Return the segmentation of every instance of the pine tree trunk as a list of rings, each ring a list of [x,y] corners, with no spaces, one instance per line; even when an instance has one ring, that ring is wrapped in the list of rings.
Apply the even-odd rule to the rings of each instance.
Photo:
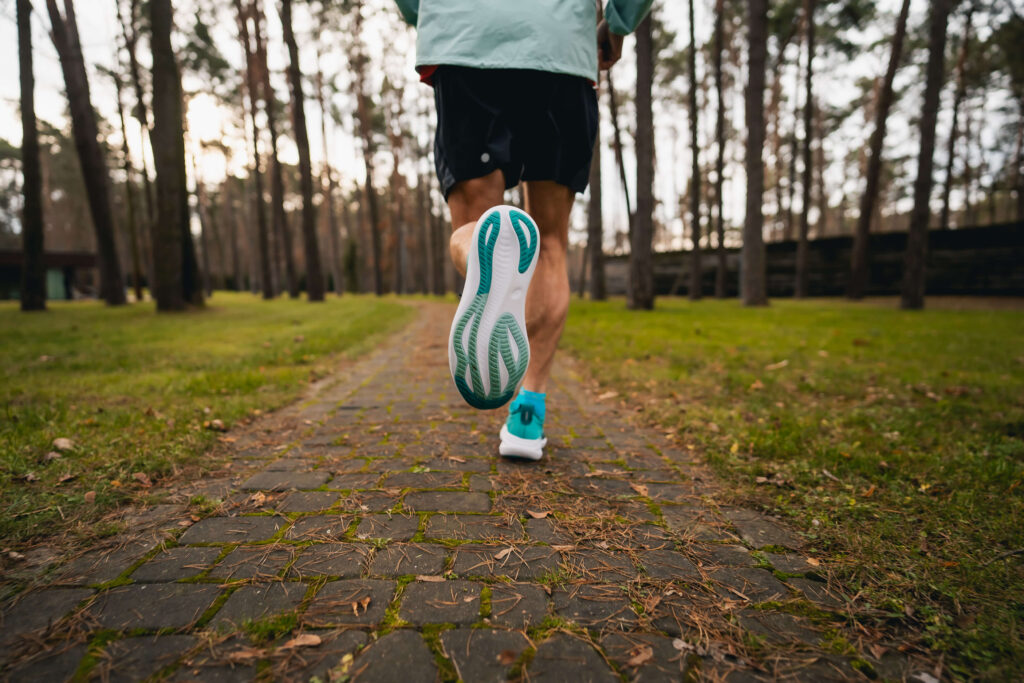
[[[152,245],[147,243],[147,237],[152,234],[156,214],[152,185],[147,164],[147,144],[150,131],[148,112],[145,102],[140,67],[136,51],[138,39],[137,25],[140,0],[130,0],[129,19],[124,18],[121,0],[116,0],[117,10],[129,59],[129,74],[134,92],[136,105],[132,108],[132,116],[140,122],[140,150],[141,164],[140,171],[143,183],[144,198],[146,210],[146,218],[143,228],[139,233],[143,261],[150,286],[153,280],[153,256]]]
[[[364,194],[368,212],[370,239],[373,260],[372,281],[373,289],[376,296],[383,295],[383,278],[381,260],[382,256],[381,241],[381,229],[377,194],[374,186],[373,135],[371,116],[372,102],[366,92],[366,59],[360,48],[352,60],[355,76],[353,85],[356,89],[357,117],[363,144],[363,158],[365,171]],[[361,34],[362,20],[362,3],[356,5],[356,35]]]
[[[286,287],[290,298],[298,298],[299,294],[291,232],[288,223],[284,205],[284,195],[285,191],[283,173],[279,155],[279,136],[277,124],[277,101],[270,79],[270,72],[266,47],[266,36],[264,30],[265,16],[258,0],[252,0],[252,15],[255,27],[254,32],[256,51],[261,79],[264,108],[271,144],[270,167],[271,183],[271,209],[273,230],[284,268]]]
[[[260,149],[260,137],[256,117],[258,109],[258,97],[259,87],[257,75],[257,59],[248,25],[249,13],[240,0],[234,0],[240,39],[245,55],[245,87],[248,96],[251,139],[253,146],[253,163],[252,174],[254,185],[257,226],[257,240],[259,248],[259,280],[263,299],[268,300],[273,299],[276,294],[273,281],[271,258],[269,229],[264,198],[264,180]]]
[[[922,309],[924,305],[928,240],[928,227],[931,215],[930,200],[933,183],[933,158],[935,146],[935,131],[945,71],[944,67],[948,17],[957,0],[932,0],[929,23],[929,55],[926,70],[925,92],[920,122],[920,147],[917,176],[914,185],[914,204],[909,223],[900,306],[905,309]]]
[[[96,239],[101,298],[109,305],[122,305],[126,303],[126,295],[115,243],[114,217],[111,205],[109,174],[103,149],[101,145],[96,114],[92,106],[88,80],[81,48],[73,0],[64,0],[65,16],[62,17],[55,0],[46,0],[52,27],[52,39],[57,50],[65,81],[74,137]]]
[[[591,300],[598,301],[607,299],[603,246],[602,170],[602,144],[599,132],[595,143],[589,178],[589,195],[587,232],[588,236],[587,247],[590,265],[589,291]]]
[[[321,266],[316,227],[316,209],[313,203],[313,186],[311,158],[308,136],[303,87],[298,48],[292,25],[292,0],[282,0],[280,10],[283,32],[289,55],[288,77],[292,93],[292,114],[293,128],[299,155],[300,187],[303,200],[301,219],[306,271],[306,284],[308,301],[321,303],[324,299],[324,279]]]
[[[637,209],[631,239],[631,251],[629,261],[629,287],[627,304],[630,309],[653,309],[655,300],[652,250],[654,199],[653,192],[654,170],[652,88],[654,69],[654,55],[652,17],[648,14],[636,31],[637,74],[636,95],[637,129],[636,136],[637,174]]]
[[[727,266],[724,240],[723,191],[724,177],[725,137],[725,110],[723,98],[723,80],[722,63],[724,47],[724,0],[716,0],[714,48],[714,79],[717,103],[716,120],[716,144],[717,154],[715,168],[716,176],[714,189],[716,230],[717,239],[716,252],[717,260],[715,280],[715,296],[720,299],[727,297]]]
[[[319,66],[319,54],[318,52],[317,89],[317,97],[321,115],[321,131],[323,162],[322,177],[321,181],[323,200],[327,210],[328,247],[330,251],[330,269],[333,281],[334,292],[338,295],[344,294],[344,287],[341,258],[339,247],[340,236],[335,203],[335,182],[330,163],[328,127],[327,121],[330,115],[324,95],[324,78],[322,70]]]
[[[803,115],[803,130],[804,136],[801,149],[802,161],[802,201],[796,257],[796,264],[794,296],[799,299],[808,296],[808,267],[809,213],[812,201],[813,165],[812,151],[814,135],[813,123],[814,119],[814,94],[813,87],[816,25],[815,18],[817,0],[805,0],[804,7],[806,21],[807,53],[807,61],[805,79],[805,103]]]
[[[35,87],[31,25],[31,0],[16,0],[19,53],[22,138],[23,209],[22,214],[22,238],[23,258],[20,291],[20,306],[22,311],[41,311],[46,309],[46,269],[44,263],[44,235],[41,170],[37,123],[34,105],[34,91]]]
[[[690,275],[688,296],[690,300],[699,300],[703,297],[702,284],[703,278],[701,244],[702,229],[701,202],[701,171],[699,159],[699,113],[697,101],[696,55],[697,49],[695,34],[694,0],[689,0],[690,47],[688,65],[690,86],[688,95],[691,150],[691,176],[690,191],[691,231],[692,243]]]
[[[628,234],[632,236],[634,227],[635,213],[631,204],[621,136],[621,131],[618,120],[618,110],[616,93],[612,79],[611,71],[609,69],[607,76],[610,115],[613,132],[613,146],[623,192],[627,216]]]
[[[122,102],[122,85],[121,78],[116,72],[112,72],[115,88],[117,109],[122,135],[123,170],[125,174],[125,195],[127,211],[127,218],[132,264],[132,283],[136,301],[142,301],[143,297],[138,234],[134,191],[133,187],[134,169],[131,161],[124,110]]]
[[[746,148],[747,195],[742,254],[741,281],[741,295],[745,306],[767,306],[765,253],[763,237],[763,206],[764,180],[763,150],[765,138],[764,97],[766,70],[768,21],[767,12],[768,0],[748,0],[748,39],[749,47],[745,115],[748,134]]]
[[[865,295],[869,284],[868,245],[871,223],[879,190],[882,161],[882,154],[886,133],[888,116],[893,100],[893,83],[901,60],[909,12],[910,0],[904,0],[893,37],[889,63],[879,95],[875,115],[875,127],[869,143],[870,155],[866,172],[866,186],[860,202],[858,221],[855,230],[851,260],[850,288],[848,294],[849,298],[859,300]]]
[[[158,311],[180,311],[186,307],[184,243],[182,227],[187,226],[188,216],[182,213],[183,204],[187,202],[187,189],[185,185],[185,156],[182,117],[182,99],[178,71],[171,45],[170,34],[173,21],[170,0],[152,0],[150,4],[150,19],[152,28],[153,86],[153,124],[152,137],[156,174],[157,219],[153,231],[155,278],[152,289]]]
[[[1016,196],[1016,208],[1015,219],[1018,221],[1024,221],[1024,167],[1024,122],[1024,99],[1018,103],[1019,110],[1018,115],[1018,124],[1016,144],[1016,149],[1014,157],[1013,176],[1014,180],[1013,185]]]
[[[957,84],[953,104],[951,129],[947,144],[947,155],[946,172],[942,194],[942,205],[939,224],[940,229],[945,230],[949,229],[950,215],[950,200],[956,153],[956,144],[959,134],[959,117],[962,104],[966,94],[966,70],[971,38],[974,7],[972,3],[966,14],[963,42],[960,49],[957,66]]]

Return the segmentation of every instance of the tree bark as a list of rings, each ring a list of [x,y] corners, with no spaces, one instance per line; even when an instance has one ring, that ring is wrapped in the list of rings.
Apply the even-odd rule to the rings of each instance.
[[[157,219],[154,228],[152,242],[154,249],[154,281],[152,289],[158,311],[182,311],[193,294],[187,281],[185,252],[189,247],[185,238],[188,228],[189,216],[183,209],[187,204],[187,189],[185,183],[185,157],[180,78],[170,39],[173,22],[170,0],[151,0],[150,5],[151,39],[153,66],[153,124],[152,137],[156,174]]]
[[[313,203],[313,182],[302,79],[298,49],[292,25],[292,0],[282,0],[280,10],[283,32],[289,55],[288,77],[291,85],[292,95],[292,112],[293,128],[299,155],[300,187],[303,200],[301,219],[305,258],[307,298],[312,302],[322,302],[324,298],[324,281],[322,272],[316,228],[316,209]]]
[[[812,201],[813,165],[812,151],[814,136],[814,93],[813,86],[816,28],[815,15],[817,0],[805,0],[804,4],[806,21],[807,57],[805,80],[805,103],[803,115],[803,138],[801,151],[802,159],[802,201],[796,257],[796,266],[794,294],[795,298],[805,298],[808,294],[808,265],[809,213]]]
[[[963,42],[959,51],[957,67],[957,84],[953,104],[951,129],[947,145],[947,155],[946,172],[942,195],[942,205],[939,224],[940,229],[945,230],[949,229],[950,213],[950,200],[956,153],[956,144],[959,134],[959,117],[962,104],[966,94],[966,70],[971,38],[974,7],[972,3],[966,12]]]
[[[600,301],[607,299],[604,265],[603,242],[602,172],[601,164],[602,154],[602,144],[599,132],[595,143],[589,178],[589,195],[587,233],[587,247],[590,265],[589,291],[592,300]]]
[[[377,194],[374,186],[373,133],[371,117],[372,102],[366,92],[366,59],[358,38],[354,48],[354,54],[351,61],[355,74],[353,85],[356,91],[357,117],[363,144],[362,149],[365,172],[364,192],[370,226],[370,238],[373,260],[372,280],[375,296],[383,295],[383,280],[381,262],[381,229]],[[362,2],[357,2],[354,8],[356,14],[355,35],[360,37],[362,26]]]
[[[22,148],[21,153],[23,185],[22,238],[23,258],[20,291],[20,307],[22,311],[42,311],[46,309],[46,271],[44,263],[44,235],[41,170],[37,123],[34,106],[34,90],[35,86],[31,26],[31,16],[32,8],[30,0],[17,0],[16,6],[19,52],[20,85],[22,133]]]
[[[257,58],[248,25],[249,13],[240,0],[234,0],[241,43],[245,54],[246,86],[249,103],[249,111],[253,149],[253,173],[257,227],[257,239],[259,246],[259,277],[263,300],[273,299],[276,294],[273,282],[270,247],[269,229],[264,198],[264,182],[260,149],[260,138],[256,118],[259,88],[257,75]]]
[[[893,83],[901,60],[909,12],[910,0],[903,0],[892,41],[889,63],[879,95],[875,115],[875,127],[869,143],[870,153],[866,174],[866,187],[860,201],[858,221],[855,230],[851,260],[850,285],[848,295],[850,299],[859,300],[865,295],[869,282],[868,255],[868,245],[871,223],[879,190],[883,149],[888,117],[893,100]]]
[[[334,292],[339,295],[344,293],[343,270],[339,247],[339,230],[335,202],[336,185],[330,163],[328,129],[328,119],[330,115],[324,94],[324,76],[322,71],[319,67],[319,52],[318,55],[317,88],[317,96],[319,107],[321,111],[321,126],[323,163],[321,184],[324,201],[327,211],[328,246],[330,253],[330,270],[332,275]]]
[[[147,164],[146,148],[150,131],[148,112],[145,102],[140,67],[137,55],[138,32],[137,27],[138,7],[140,0],[130,0],[129,17],[125,19],[121,0],[116,0],[117,11],[129,60],[129,74],[134,92],[136,103],[132,110],[132,116],[140,122],[140,146],[141,166],[140,171],[143,183],[144,197],[146,209],[146,219],[144,227],[139,236],[142,243],[142,252],[148,280],[153,280],[153,262],[151,245],[146,246],[147,236],[152,234],[155,217],[155,207],[152,185]]]
[[[690,300],[699,300],[703,297],[702,286],[703,277],[701,260],[702,256],[700,242],[702,234],[701,217],[701,171],[699,159],[699,114],[697,100],[696,56],[697,48],[695,37],[695,15],[694,0],[689,0],[689,12],[690,48],[688,66],[690,86],[688,95],[691,145],[691,180],[690,187],[691,235],[693,243],[691,254],[690,278],[688,296]]]
[[[618,116],[617,98],[610,69],[607,74],[609,101],[609,108],[613,132],[613,146],[623,192],[627,216],[627,226],[630,237],[632,237],[635,219],[635,213],[631,204],[626,171],[624,161],[624,155]]]
[[[944,79],[945,54],[948,16],[956,4],[956,0],[932,0],[929,23],[929,55],[926,70],[926,84],[920,124],[920,147],[917,175],[914,185],[914,204],[909,223],[901,296],[901,307],[905,309],[922,309],[924,305],[928,240],[928,226],[931,214],[930,200],[933,183],[933,159],[935,144],[935,133],[941,90]]]
[[[124,110],[122,100],[122,84],[120,76],[117,72],[113,71],[118,115],[122,133],[123,170],[125,174],[125,193],[127,212],[127,218],[132,264],[132,283],[136,301],[142,301],[143,295],[138,234],[134,190],[133,186],[134,168],[131,161]]]
[[[715,169],[716,175],[714,188],[716,231],[717,239],[716,252],[717,260],[715,280],[715,296],[720,299],[727,297],[727,266],[724,239],[723,192],[724,180],[725,132],[725,111],[723,93],[723,78],[722,65],[724,46],[724,0],[716,0],[714,48],[714,79],[717,103],[716,120],[716,145],[717,153]]]
[[[101,297],[108,305],[122,305],[126,303],[126,295],[114,238],[114,222],[109,185],[109,174],[100,140],[96,113],[92,106],[88,80],[81,48],[73,0],[64,0],[65,16],[61,15],[55,0],[46,0],[51,21],[53,42],[57,50],[64,77],[72,122],[72,128],[96,238]]]
[[[654,168],[652,93],[654,61],[652,18],[649,14],[639,26],[636,33],[637,80],[636,87],[637,130],[636,137],[637,175],[637,209],[631,239],[631,250],[629,262],[629,287],[627,304],[630,309],[653,309],[655,301],[652,248],[654,199],[653,194]]]
[[[765,253],[763,235],[763,209],[764,175],[763,152],[765,137],[764,98],[767,50],[767,0],[748,0],[748,80],[746,90],[745,118],[748,131],[746,150],[747,199],[742,253],[741,294],[744,306],[767,306]]]
[[[283,171],[279,156],[279,138],[276,113],[277,101],[270,79],[270,72],[266,47],[266,36],[264,30],[265,16],[259,0],[252,0],[251,10],[254,23],[254,36],[261,80],[265,115],[271,143],[271,196],[272,224],[285,274],[285,283],[290,298],[298,298],[299,294],[291,232],[284,207],[284,184]]]

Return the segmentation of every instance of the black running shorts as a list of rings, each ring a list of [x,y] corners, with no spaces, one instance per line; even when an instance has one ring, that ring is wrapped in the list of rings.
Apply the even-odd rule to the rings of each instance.
[[[583,77],[530,70],[502,69],[481,69],[441,65],[432,75],[437,113],[437,128],[435,142],[435,164],[445,199],[458,182],[483,177],[499,168],[504,174],[506,189],[514,187],[521,181],[555,181],[579,193],[587,187],[594,144],[598,129],[598,106],[594,85]]]

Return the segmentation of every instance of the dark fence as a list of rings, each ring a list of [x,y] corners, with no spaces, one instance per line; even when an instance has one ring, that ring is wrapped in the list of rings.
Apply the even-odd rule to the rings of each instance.
[[[930,232],[927,272],[927,293],[933,295],[1002,296],[1024,296],[1024,221],[982,227]],[[847,290],[852,246],[852,236],[820,238],[809,243],[809,292],[811,296],[844,296]],[[870,277],[867,296],[899,295],[907,233],[877,233],[870,237],[869,247]],[[793,295],[796,252],[796,240],[766,244],[767,287],[771,297],[788,297]],[[688,294],[690,252],[667,252],[654,255],[655,287],[659,295]],[[608,256],[606,274],[609,294],[625,295],[628,256]],[[738,249],[727,249],[727,290],[732,297],[738,295],[740,253]],[[713,252],[705,252],[702,261],[704,294],[713,294],[717,255]]]

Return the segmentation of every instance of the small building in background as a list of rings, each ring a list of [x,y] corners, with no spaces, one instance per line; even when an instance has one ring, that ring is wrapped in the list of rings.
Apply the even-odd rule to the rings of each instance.
[[[45,252],[44,263],[47,273],[47,299],[52,301],[91,298],[96,297],[97,259],[96,254],[84,252]],[[0,300],[15,300],[19,299],[23,254],[21,250],[0,249]]]

